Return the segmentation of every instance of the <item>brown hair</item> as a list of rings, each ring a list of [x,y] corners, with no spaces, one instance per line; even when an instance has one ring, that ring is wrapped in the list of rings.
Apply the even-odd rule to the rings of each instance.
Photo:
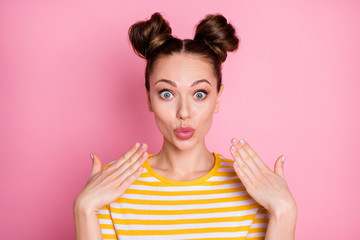
[[[217,80],[217,90],[219,92],[222,78],[221,69],[221,65],[226,59],[228,50],[230,52],[237,50],[240,40],[236,35],[234,27],[230,24],[224,16],[220,14],[210,14],[198,23],[195,34],[194,39],[186,39],[182,40],[171,35],[172,30],[167,22],[158,11],[152,15],[150,19],[146,21],[138,21],[129,28],[129,38],[135,53],[141,57],[146,59],[147,63],[145,73],[145,86],[148,92],[150,90],[149,81],[149,77],[152,71],[152,67],[160,55],[169,55],[180,52],[198,54],[208,60],[212,63]]]

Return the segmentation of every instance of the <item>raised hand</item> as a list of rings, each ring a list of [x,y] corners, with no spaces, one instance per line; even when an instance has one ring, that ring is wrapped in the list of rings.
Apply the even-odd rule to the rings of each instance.
[[[99,158],[96,154],[93,154],[93,165],[91,174],[84,188],[77,197],[74,204],[75,204],[85,211],[96,212],[104,206],[114,201],[123,195],[126,190],[140,175],[142,171],[141,165],[144,163],[148,155],[146,151],[148,146],[144,143],[140,148],[140,143],[136,143],[130,150],[102,171],[101,168],[101,162]]]
[[[288,185],[284,177],[283,168],[283,162],[280,156],[275,163],[274,170],[273,172],[261,159],[256,152],[252,149],[248,143],[243,140],[238,141],[235,137],[232,141],[232,146],[230,147],[230,151],[234,159],[234,169],[247,191],[253,199],[272,213],[275,212],[283,213],[291,209],[296,209],[296,203],[288,187]]]

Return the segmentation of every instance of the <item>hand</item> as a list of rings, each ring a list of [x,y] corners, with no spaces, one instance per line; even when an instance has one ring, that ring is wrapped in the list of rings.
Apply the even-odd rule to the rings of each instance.
[[[127,188],[140,176],[142,169],[138,170],[147,158],[148,154],[146,153],[147,145],[143,144],[144,148],[140,147],[140,143],[136,145],[132,146],[130,150],[102,171],[101,168],[101,162],[98,156],[94,154],[92,154],[94,158],[91,174],[84,189],[78,195],[74,202],[74,206],[81,211],[92,212],[96,212],[104,206],[114,201],[123,195]]]
[[[235,160],[234,165],[234,169],[250,196],[257,202],[272,213],[283,213],[288,210],[296,208],[296,203],[288,187],[288,185],[284,177],[283,168],[283,163],[280,156],[275,163],[274,172],[265,164],[247,142],[241,143],[235,137],[232,142],[232,147],[230,147],[230,152]]]

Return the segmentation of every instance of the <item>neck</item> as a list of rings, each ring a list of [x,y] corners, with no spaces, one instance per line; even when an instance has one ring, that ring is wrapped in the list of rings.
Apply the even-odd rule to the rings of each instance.
[[[173,176],[183,177],[184,176],[191,176],[194,174],[201,172],[209,172],[213,167],[215,162],[215,158],[211,152],[206,148],[204,140],[200,142],[192,148],[184,150],[178,148],[164,138],[164,142],[161,150],[157,155],[157,160],[155,164],[155,167],[165,170]]]

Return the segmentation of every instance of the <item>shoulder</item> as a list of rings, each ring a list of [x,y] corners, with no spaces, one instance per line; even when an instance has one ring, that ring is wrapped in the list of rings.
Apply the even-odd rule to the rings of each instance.
[[[219,153],[215,153],[215,154],[218,158],[221,165],[230,166],[232,166],[234,162],[235,161],[231,159],[226,157],[223,155]]]

